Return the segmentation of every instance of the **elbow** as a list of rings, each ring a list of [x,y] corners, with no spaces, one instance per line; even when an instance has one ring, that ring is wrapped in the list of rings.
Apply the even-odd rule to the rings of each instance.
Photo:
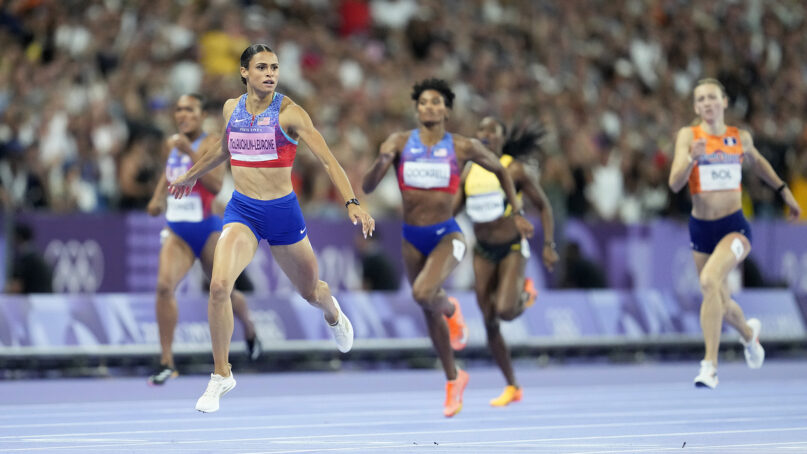
[[[668,180],[668,185],[670,189],[673,193],[677,193],[681,188],[677,185],[675,180],[672,175],[671,175]]]
[[[211,193],[215,196],[216,195],[220,192],[222,188],[222,184],[220,183],[202,183],[200,182],[196,184],[201,183],[206,190]]]
[[[382,178],[377,177],[375,172],[371,171],[366,173],[363,178],[361,187],[365,194],[371,193],[377,186]]]
[[[554,215],[553,210],[551,204],[550,205],[547,201],[541,209],[541,213],[545,216],[550,219],[554,219]]]
[[[223,187],[223,183],[221,178],[206,178],[209,176],[206,176],[199,180],[197,184],[203,185],[205,189],[215,195],[219,193]]]

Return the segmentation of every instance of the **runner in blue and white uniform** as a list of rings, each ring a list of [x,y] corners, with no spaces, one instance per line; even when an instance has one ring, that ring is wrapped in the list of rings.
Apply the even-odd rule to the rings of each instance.
[[[168,196],[167,185],[184,173],[201,158],[203,151],[218,142],[218,138],[204,133],[202,127],[204,98],[198,94],[188,94],[180,97],[176,104],[174,116],[179,132],[167,139],[164,149],[166,156],[165,170],[147,207],[148,213],[155,217],[165,213],[167,224],[160,254],[156,299],[156,313],[162,354],[159,367],[148,379],[149,384],[160,385],[179,375],[174,363],[172,348],[173,338],[178,316],[175,289],[190,269],[196,259],[200,260],[203,269],[208,278],[212,275],[213,253],[222,229],[222,218],[212,212],[212,203],[221,188],[224,166],[220,166],[197,182],[188,197],[178,200]],[[244,330],[249,358],[254,361],[260,355],[261,347],[254,328],[244,296],[241,292],[233,290],[233,311],[240,320]]]

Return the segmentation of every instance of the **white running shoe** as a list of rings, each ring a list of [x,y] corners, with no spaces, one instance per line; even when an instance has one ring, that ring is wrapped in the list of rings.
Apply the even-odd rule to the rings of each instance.
[[[740,341],[744,348],[744,354],[746,362],[749,368],[754,369],[759,369],[763,364],[765,357],[765,351],[759,341],[759,336],[761,329],[761,322],[755,318],[747,320],[747,324],[752,330],[752,336],[751,340],[746,342],[741,335]]]
[[[329,326],[332,331],[338,350],[343,353],[346,353],[350,351],[353,345],[354,335],[352,324],[344,313],[335,297],[332,297],[335,305],[339,313],[337,323]]]
[[[236,381],[231,370],[230,375],[226,377],[216,374],[211,374],[211,378],[205,391],[202,396],[198,399],[195,407],[198,411],[206,413],[211,413],[219,410],[219,402],[220,398],[236,386]]]
[[[718,384],[717,370],[711,361],[703,360],[700,363],[700,369],[699,373],[694,380],[694,385],[697,387],[704,387],[714,389]]]

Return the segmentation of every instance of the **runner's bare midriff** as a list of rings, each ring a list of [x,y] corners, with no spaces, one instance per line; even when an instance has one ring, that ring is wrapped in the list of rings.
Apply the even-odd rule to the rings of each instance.
[[[741,195],[741,191],[714,191],[696,194],[692,196],[692,214],[696,219],[705,220],[714,220],[722,218],[742,209]]]
[[[404,222],[409,225],[420,226],[432,225],[446,221],[452,218],[452,207],[454,195],[448,192],[414,189],[402,191]]]
[[[505,216],[490,222],[480,223],[474,223],[474,231],[476,239],[489,244],[503,244],[508,243],[515,238],[520,236],[512,216]]]
[[[273,200],[287,195],[292,192],[293,188],[291,181],[291,167],[273,168],[256,168],[250,167],[232,166],[232,171],[235,188],[237,191],[251,198],[262,200]]]

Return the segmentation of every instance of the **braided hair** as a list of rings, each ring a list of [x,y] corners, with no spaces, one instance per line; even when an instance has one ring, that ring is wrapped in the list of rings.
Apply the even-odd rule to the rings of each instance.
[[[538,154],[542,151],[541,142],[545,136],[546,132],[542,124],[536,121],[528,120],[520,126],[513,127],[507,135],[502,148],[502,153],[512,156],[515,159],[526,161],[536,159]],[[507,131],[503,125],[503,132]]]

